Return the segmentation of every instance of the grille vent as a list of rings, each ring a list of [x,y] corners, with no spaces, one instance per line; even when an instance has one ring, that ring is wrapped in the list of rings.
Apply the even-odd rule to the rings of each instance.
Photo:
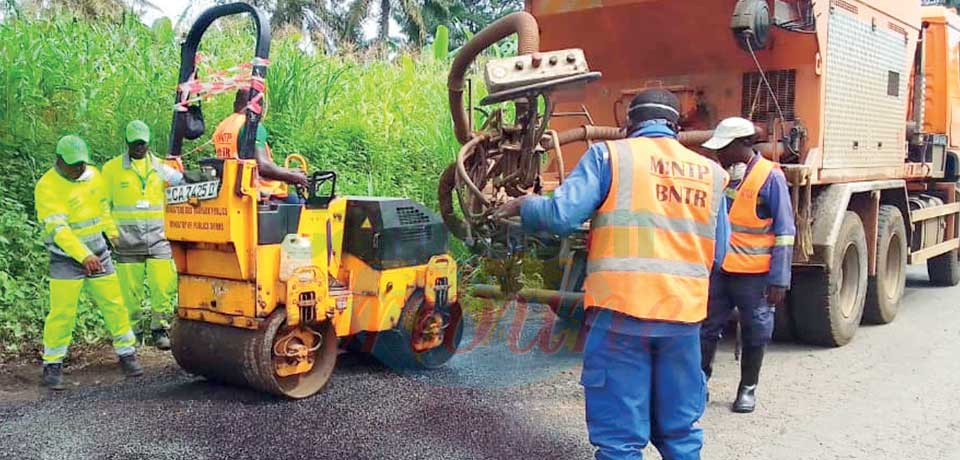
[[[413,207],[398,207],[397,210],[398,218],[401,225],[416,225],[429,223],[430,220],[428,216],[420,210]]]
[[[858,14],[859,10],[857,6],[850,3],[844,0],[833,0],[832,5],[840,8],[855,14]]]
[[[429,235],[428,228],[423,226],[418,227],[405,227],[400,229],[400,240],[406,242],[425,241],[429,239]]]
[[[776,106],[759,72],[743,74],[742,103],[742,116],[756,122],[762,122],[778,118]],[[776,96],[784,115],[785,121],[795,121],[796,79],[796,70],[782,70],[777,71],[766,72],[766,76]]]
[[[908,34],[907,30],[897,24],[893,23],[894,22],[889,22],[888,24],[888,28],[893,31],[906,37]]]

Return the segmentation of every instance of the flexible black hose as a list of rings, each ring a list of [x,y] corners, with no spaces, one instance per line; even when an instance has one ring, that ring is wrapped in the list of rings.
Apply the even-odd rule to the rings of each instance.
[[[468,118],[463,100],[465,74],[478,55],[498,41],[515,33],[518,35],[518,55],[532,54],[539,51],[539,27],[534,17],[526,12],[517,12],[506,16],[486,27],[465,44],[454,60],[448,78],[448,91],[449,103],[456,136],[461,145],[467,143],[472,136],[472,127],[467,123]]]

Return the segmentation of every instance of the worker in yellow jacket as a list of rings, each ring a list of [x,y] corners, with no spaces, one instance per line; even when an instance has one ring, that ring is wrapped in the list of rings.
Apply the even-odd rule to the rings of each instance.
[[[36,184],[35,193],[36,211],[43,230],[43,238],[49,253],[50,281],[50,310],[45,321],[43,335],[43,385],[56,390],[63,390],[62,364],[72,339],[80,293],[85,288],[100,309],[124,373],[131,377],[142,375],[143,371],[135,355],[135,337],[130,325],[107,241],[118,236],[118,231],[110,216],[105,187],[100,173],[92,166],[87,145],[80,137],[70,135],[60,139],[56,148],[57,159],[54,167],[47,171]]]
[[[117,257],[117,269],[125,301],[132,321],[138,322],[147,296],[145,290],[149,289],[150,311],[148,320],[154,344],[160,350],[170,349],[166,320],[173,312],[177,291],[177,275],[170,244],[164,232],[165,187],[169,184],[177,185],[184,178],[181,172],[164,164],[149,152],[150,129],[143,121],[135,120],[126,125],[125,134],[127,152],[110,160],[103,168],[113,218],[120,232],[115,249]]]

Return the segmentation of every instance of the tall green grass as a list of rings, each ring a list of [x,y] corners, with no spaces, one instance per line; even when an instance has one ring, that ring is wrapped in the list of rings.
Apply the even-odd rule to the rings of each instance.
[[[159,28],[156,32],[129,18],[118,24],[83,21],[60,17],[47,20],[15,20],[0,25],[0,353],[29,351],[39,346],[42,320],[48,306],[46,284],[47,263],[33,212],[33,185],[52,163],[54,146],[60,136],[71,132],[87,139],[98,165],[125,150],[121,135],[124,124],[133,119],[144,119],[153,129],[152,150],[166,154],[180,50],[171,35]],[[447,64],[428,56],[401,56],[391,62],[350,57],[310,57],[297,50],[297,36],[274,37],[268,76],[268,107],[265,123],[271,134],[271,146],[278,160],[290,153],[303,153],[314,168],[338,171],[340,193],[408,197],[436,207],[436,179],[458,148],[450,126],[445,87]],[[222,28],[209,31],[201,47],[215,69],[226,68],[251,59],[254,37],[245,21],[221,21]],[[191,156],[213,155],[211,146],[203,146],[216,124],[231,111],[232,97],[227,95],[203,103],[208,136],[184,146],[185,152],[200,148]],[[94,307],[84,300],[75,337],[78,342],[98,341],[105,333]]]

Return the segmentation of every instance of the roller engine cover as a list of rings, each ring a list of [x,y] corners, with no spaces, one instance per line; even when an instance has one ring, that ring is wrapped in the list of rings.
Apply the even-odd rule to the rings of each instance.
[[[345,230],[345,244],[346,252],[359,258],[375,269],[380,270],[421,265],[428,263],[431,257],[446,253],[448,234],[443,222],[439,216],[422,205],[407,199],[348,197]]]

